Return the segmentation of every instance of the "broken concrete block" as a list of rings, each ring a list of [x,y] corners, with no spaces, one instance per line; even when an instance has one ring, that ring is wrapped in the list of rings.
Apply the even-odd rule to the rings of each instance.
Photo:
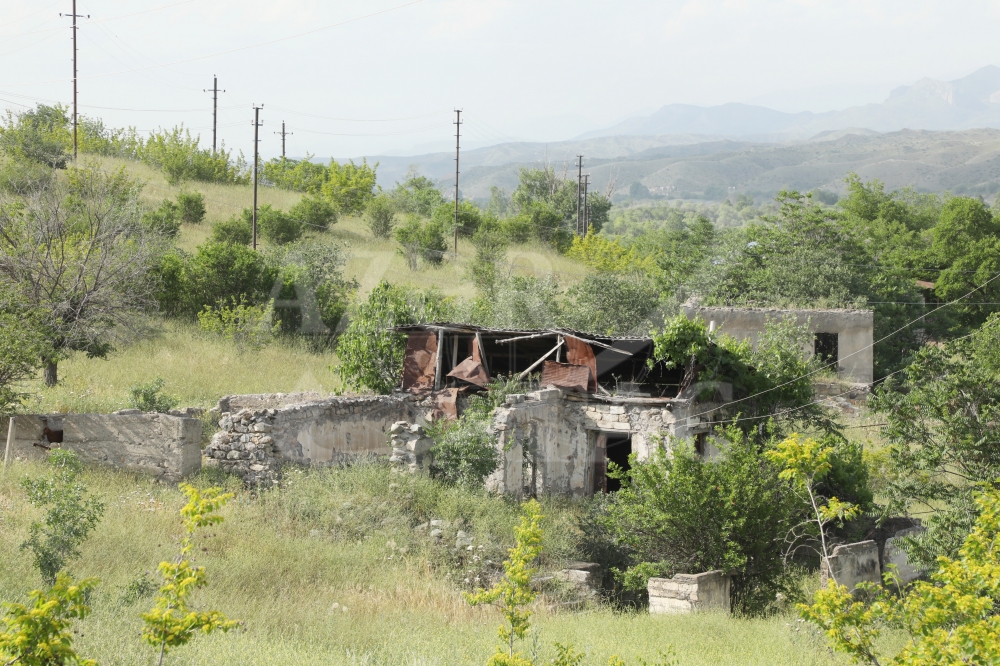
[[[834,548],[833,553],[829,560],[829,569],[825,560],[821,562],[821,586],[825,587],[831,575],[838,584],[843,585],[853,592],[857,584],[865,582],[878,584],[882,583],[877,542],[870,540],[856,543],[840,545]]]
[[[687,613],[712,609],[730,611],[730,577],[719,570],[698,574],[677,574],[672,579],[652,578],[648,580],[649,610],[651,614],[664,614]]]
[[[918,526],[898,531],[893,537],[886,540],[884,548],[883,559],[886,569],[891,565],[895,565],[895,572],[901,585],[906,585],[924,575],[925,571],[916,567],[909,563],[907,553],[901,549],[899,543],[903,538],[923,532],[926,528]]]

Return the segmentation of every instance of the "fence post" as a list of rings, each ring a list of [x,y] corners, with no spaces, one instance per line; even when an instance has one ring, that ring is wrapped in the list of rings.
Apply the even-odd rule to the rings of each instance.
[[[12,414],[9,419],[9,424],[5,450],[4,457],[3,468],[5,473],[7,468],[10,454],[11,447],[12,447],[15,434],[15,418]]]

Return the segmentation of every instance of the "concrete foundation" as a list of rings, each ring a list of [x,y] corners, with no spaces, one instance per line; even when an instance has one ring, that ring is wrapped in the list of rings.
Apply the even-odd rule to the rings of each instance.
[[[61,448],[75,452],[84,463],[102,465],[146,474],[168,481],[175,482],[200,470],[202,426],[200,419],[156,413],[141,413],[134,409],[112,414],[15,415],[16,434],[11,453],[12,457],[24,459],[43,459],[52,448]]]
[[[834,548],[828,567],[825,561],[821,562],[821,585],[825,587],[831,575],[837,583],[844,586],[853,591],[859,583],[882,584],[878,544],[874,541],[870,540],[857,543],[840,545]]]
[[[707,610],[719,610],[730,611],[730,593],[731,579],[720,570],[697,574],[677,574],[672,579],[652,578],[648,580],[649,610],[650,614],[669,614],[688,613]]]

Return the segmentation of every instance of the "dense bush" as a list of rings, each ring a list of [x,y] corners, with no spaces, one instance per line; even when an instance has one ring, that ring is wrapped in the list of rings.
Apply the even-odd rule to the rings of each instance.
[[[623,274],[600,273],[586,276],[582,281],[568,290],[567,295],[573,301],[573,307],[567,309],[567,325],[578,330],[609,335],[645,335],[664,319],[660,304],[660,293],[653,281],[641,273]]]
[[[395,217],[396,212],[394,203],[388,195],[379,195],[369,200],[365,207],[365,222],[373,236],[377,238],[390,238],[396,224]]]
[[[411,169],[406,175],[404,182],[399,184],[392,190],[390,195],[393,199],[399,212],[415,214],[424,217],[429,217],[440,206],[445,203],[444,198],[439,190],[432,180],[420,175]]]
[[[69,129],[69,118],[65,108],[60,105],[53,106],[39,105],[36,109],[28,110],[18,114],[8,111],[6,118],[0,126],[0,151],[16,159],[22,159],[43,164],[52,168],[65,168],[69,158],[68,150],[72,147],[72,136]]]
[[[172,237],[177,235],[180,230],[181,220],[179,214],[178,206],[172,201],[168,199],[164,199],[158,208],[147,212],[143,216],[143,223],[149,229]]]
[[[778,477],[781,470],[766,459],[757,444],[745,438],[738,430],[727,430],[720,457],[707,461],[682,443],[675,443],[671,456],[658,449],[646,462],[630,459],[631,469],[626,473],[617,472],[623,488],[608,501],[599,523],[615,547],[627,554],[628,567],[615,573],[626,589],[643,590],[650,576],[670,577],[676,573],[695,573],[721,569],[732,575],[732,605],[736,612],[753,615],[767,613],[773,606],[776,593],[795,594],[779,543],[798,521],[802,509],[789,484]]]
[[[330,202],[320,196],[307,194],[289,210],[289,214],[300,222],[305,227],[318,230],[324,230],[337,222],[338,214],[336,207]]]
[[[362,213],[368,201],[374,197],[376,192],[376,176],[377,164],[370,167],[364,159],[360,165],[350,161],[342,165],[331,159],[327,166],[310,161],[310,156],[305,160],[292,160],[285,158],[276,158],[263,165],[262,172],[265,181],[282,188],[321,196],[343,214],[354,215]]]
[[[175,397],[162,392],[165,382],[164,378],[158,377],[149,382],[136,384],[130,387],[128,407],[132,409],[137,409],[143,412],[153,412],[166,413],[178,406],[179,400]]]
[[[231,342],[241,351],[258,351],[269,344],[280,327],[280,322],[274,320],[274,312],[270,302],[259,305],[249,305],[241,300],[229,304],[221,302],[213,307],[206,306],[198,314],[199,327],[204,331],[217,335]]]
[[[423,222],[415,216],[411,215],[406,222],[395,230],[395,237],[400,246],[400,253],[405,256],[411,270],[416,270],[418,257],[430,264],[435,265],[441,264],[447,251],[447,245],[441,225],[435,220]]]
[[[357,287],[356,281],[344,279],[341,269],[346,262],[346,256],[342,246],[334,244],[301,243],[290,247],[282,258],[278,280],[272,290],[276,315],[280,319],[282,331],[308,336],[316,343],[321,346],[331,341],[341,330],[343,319],[352,296]]]
[[[164,131],[153,134],[138,147],[137,156],[143,162],[162,169],[169,183],[175,184],[185,180],[194,180],[210,182],[244,184],[249,183],[250,175],[242,158],[233,163],[231,153],[223,147],[216,152],[199,147],[199,137],[192,137],[189,131],[180,126],[168,132]]]
[[[471,236],[478,230],[483,219],[482,211],[474,204],[468,201],[460,201],[458,209],[457,227],[460,236]],[[447,230],[448,234],[453,234],[456,224],[454,203],[446,203],[437,207],[433,212],[433,220],[443,230]]]
[[[282,245],[296,241],[301,237],[303,230],[302,224],[298,218],[273,207],[268,203],[258,208],[257,220],[259,232],[264,239],[276,245]],[[252,212],[245,209],[243,214],[245,218],[249,212],[252,222]]]
[[[244,245],[212,242],[199,247],[197,253],[190,257],[184,264],[178,286],[180,293],[169,295],[168,299],[179,302],[178,313],[193,318],[206,306],[213,307],[220,302],[245,301],[252,304],[261,303],[267,300],[278,276],[279,268],[271,257],[254,251]]]
[[[231,216],[228,220],[219,221],[212,225],[211,242],[216,243],[224,243],[242,245],[251,245],[253,236],[252,221],[244,216]]]
[[[197,192],[187,192],[183,191],[177,194],[177,202],[178,214],[181,221],[188,224],[200,224],[204,219],[206,212],[203,193]]]

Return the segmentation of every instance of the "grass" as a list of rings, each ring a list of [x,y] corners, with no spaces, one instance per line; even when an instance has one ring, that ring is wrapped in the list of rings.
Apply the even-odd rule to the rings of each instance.
[[[180,406],[213,407],[221,396],[231,394],[307,391],[334,392],[340,388],[339,378],[329,368],[338,361],[332,352],[316,353],[297,341],[280,340],[258,352],[242,353],[225,340],[199,331],[196,324],[166,320],[160,333],[153,338],[141,341],[114,354],[107,359],[90,358],[79,352],[59,364],[60,383],[50,389],[38,378],[23,388],[36,395],[25,406],[25,411],[36,413],[72,412],[81,413],[105,413],[127,407],[130,386],[160,377],[165,380],[164,392],[180,398]]]
[[[494,649],[499,616],[494,609],[469,607],[461,595],[470,562],[448,545],[438,545],[415,525],[434,517],[451,522],[449,537],[460,524],[495,558],[509,545],[518,507],[503,499],[444,487],[430,480],[396,476],[380,466],[291,472],[280,489],[258,496],[243,491],[223,512],[226,520],[199,537],[197,563],[207,567],[210,586],[196,595],[196,607],[217,609],[244,621],[244,629],[232,634],[198,638],[167,657],[170,664],[289,664],[318,665],[483,664]],[[586,653],[586,666],[604,665],[614,653],[632,665],[640,657],[657,664],[659,651],[675,650],[679,664],[845,664],[823,650],[821,641],[788,616],[751,620],[716,614],[653,617],[643,612],[616,612],[599,604],[578,612],[548,610],[544,598],[536,606],[533,622],[538,640],[538,664],[553,658],[553,642],[571,643]],[[155,650],[141,642],[139,613],[152,605],[149,597],[130,604],[121,598],[126,585],[176,552],[182,497],[177,489],[121,472],[90,469],[82,480],[107,503],[106,515],[69,568],[75,576],[96,576],[102,581],[93,598],[94,614],[79,626],[78,649],[104,666],[154,663]],[[15,462],[0,480],[0,562],[0,601],[22,600],[40,581],[27,553],[18,549],[38,511],[28,505],[15,479],[44,472],[39,464]],[[545,565],[551,569],[572,555],[574,504],[545,502]],[[195,483],[219,482],[204,473]],[[521,649],[532,651],[530,640]]]

